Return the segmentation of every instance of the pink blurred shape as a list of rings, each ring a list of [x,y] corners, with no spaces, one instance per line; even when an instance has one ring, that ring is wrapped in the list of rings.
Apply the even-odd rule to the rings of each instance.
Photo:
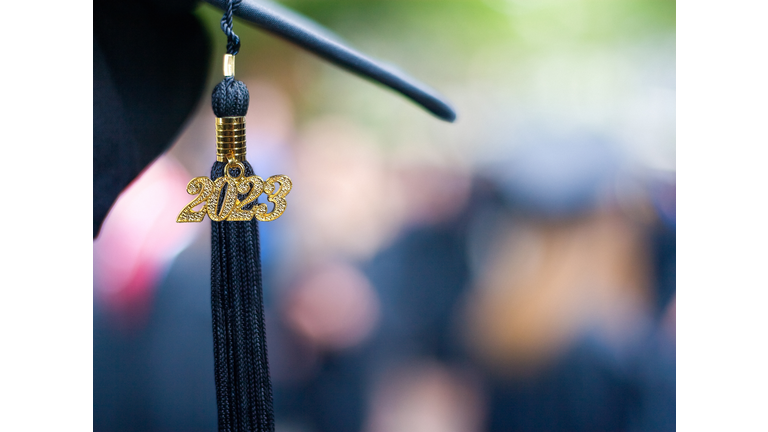
[[[345,263],[327,263],[306,274],[288,296],[285,312],[287,322],[290,327],[308,341],[320,348],[335,350],[353,346],[365,340],[375,328],[380,316],[380,306],[378,297],[367,278],[357,268]]]
[[[176,224],[176,218],[179,212],[192,198],[186,191],[186,185],[192,176],[174,159],[164,155],[159,158],[142,173],[120,196],[110,211],[93,246],[94,286],[94,299],[109,312],[111,321],[121,327],[133,328],[143,325],[151,306],[153,290],[174,259],[193,239],[200,228],[201,224]]]

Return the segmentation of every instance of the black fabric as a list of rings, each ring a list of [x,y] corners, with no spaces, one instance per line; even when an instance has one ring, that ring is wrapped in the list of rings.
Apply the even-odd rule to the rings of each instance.
[[[249,222],[212,222],[211,303],[213,318],[214,353],[216,392],[219,432],[274,432],[273,398],[267,356],[258,224],[255,219]],[[211,178],[215,179],[224,175],[225,162],[215,162],[211,171]],[[246,176],[253,175],[253,170],[249,162],[244,162]],[[248,194],[242,194],[238,199],[244,199]],[[235,176],[239,173],[231,172]]]
[[[202,26],[191,12],[198,2],[188,0],[119,2],[103,0],[94,2],[93,19],[94,23],[93,152],[93,236],[97,236],[103,221],[117,197],[140,172],[169,147],[202,96],[207,74],[210,55],[210,44]]]

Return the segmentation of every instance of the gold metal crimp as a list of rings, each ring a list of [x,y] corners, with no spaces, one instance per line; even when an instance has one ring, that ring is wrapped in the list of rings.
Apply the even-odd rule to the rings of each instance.
[[[231,54],[224,54],[223,61],[223,75],[226,77],[233,77],[235,74],[235,56]]]
[[[230,158],[240,162],[245,161],[246,151],[245,117],[223,117],[221,118],[216,118],[216,133],[217,161],[222,162],[227,162]]]

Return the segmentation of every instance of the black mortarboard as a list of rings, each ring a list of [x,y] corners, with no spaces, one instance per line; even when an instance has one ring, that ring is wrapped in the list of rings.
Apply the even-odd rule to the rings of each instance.
[[[291,180],[281,174],[262,181],[245,158],[245,119],[249,98],[245,84],[234,79],[234,67],[213,90],[212,105],[217,118],[217,159],[212,168],[210,178],[198,177],[190,181],[186,192],[198,196],[179,213],[178,222],[201,222],[206,214],[212,219],[211,298],[216,392],[219,430],[227,432],[263,431],[272,432],[274,428],[271,387],[267,357],[257,220],[268,221],[278,217],[285,209],[285,197],[291,188]],[[196,3],[190,0],[117,2],[102,0],[94,3],[94,238],[118,195],[147,165],[168,148],[200,98],[206,81],[210,48],[202,27],[191,12]],[[270,2],[251,0],[207,0],[225,11],[221,27],[228,37],[228,54],[232,62],[239,49],[239,40],[232,30],[232,13],[264,29],[288,40],[347,70],[380,83],[406,96],[443,120],[453,121],[456,113],[437,93],[390,66],[386,66],[346,46],[335,35],[289,10]],[[268,214],[266,204],[250,201],[264,192],[275,207]],[[202,202],[202,210],[192,210]]]
[[[94,4],[94,183],[93,209],[94,237],[98,235],[102,222],[118,196],[139,173],[172,144],[173,140],[203,94],[211,51],[210,44],[203,27],[192,12],[198,2],[194,0],[140,0],[129,2],[97,0]],[[435,91],[393,67],[370,58],[347,46],[339,37],[308,19],[282,6],[263,0],[243,0],[235,15],[269,32],[294,43],[326,60],[354,73],[382,84],[404,95],[443,120],[454,121],[456,114],[447,101]],[[207,0],[211,4],[224,9],[227,0]]]

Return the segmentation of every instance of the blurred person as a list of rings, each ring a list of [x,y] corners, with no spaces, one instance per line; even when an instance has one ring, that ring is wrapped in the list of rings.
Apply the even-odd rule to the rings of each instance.
[[[303,185],[292,192],[292,205],[302,217],[295,220],[296,242],[296,252],[293,261],[299,266],[333,257],[366,260],[391,239],[399,228],[403,208],[402,195],[390,178],[390,172],[384,164],[384,158],[374,135],[368,130],[345,118],[337,116],[326,116],[314,120],[301,129],[295,147],[296,171],[294,183]]]
[[[361,349],[379,323],[379,300],[365,275],[354,266],[344,261],[335,260],[315,264],[295,272],[290,282],[279,291],[269,332],[271,370],[274,383],[276,422],[278,430],[335,431],[359,431],[365,400],[365,363]]]
[[[216,422],[215,395],[212,368],[210,324],[209,256],[199,254],[210,234],[203,224],[187,228],[174,223],[175,217],[188,199],[177,192],[185,187],[191,175],[169,155],[159,158],[120,196],[102,225],[99,237],[94,241],[93,258],[94,281],[93,326],[94,431],[129,431],[174,430],[199,431],[214,430]]]
[[[153,299],[154,289],[177,254],[189,245],[198,232],[197,226],[190,229],[179,229],[168,222],[176,215],[179,207],[185,205],[186,197],[175,193],[180,187],[184,187],[190,174],[173,157],[163,156],[158,159],[130,185],[117,201],[103,223],[101,235],[93,242],[94,300],[110,314],[113,325],[127,331],[143,326]]]
[[[551,431],[675,430],[675,365],[674,342],[656,320],[669,298],[669,259],[674,260],[674,240],[659,248],[658,233],[668,231],[660,217],[654,217],[648,193],[618,197],[626,191],[614,187],[626,173],[614,146],[593,138],[576,136],[565,139],[539,140],[523,148],[497,178],[506,208],[514,210],[495,217],[496,228],[482,227],[481,267],[468,301],[465,339],[474,359],[485,372],[489,400],[487,426],[489,431]]]

